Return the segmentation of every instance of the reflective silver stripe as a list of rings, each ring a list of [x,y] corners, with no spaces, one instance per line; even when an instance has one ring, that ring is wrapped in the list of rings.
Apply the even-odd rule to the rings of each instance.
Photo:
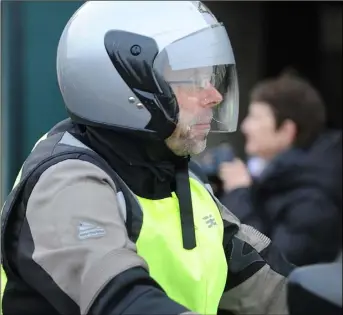
[[[143,210],[139,201],[136,195],[127,185],[119,176],[119,180],[120,180],[122,186],[126,186],[125,187],[130,193],[133,198],[138,206],[138,207],[143,214]],[[125,205],[125,220],[127,219],[127,215],[126,204]],[[125,199],[123,194],[123,200],[125,203]]]
[[[207,189],[207,190],[211,192],[211,194],[214,194],[213,190],[210,184],[206,183],[204,184]]]
[[[245,224],[241,224],[241,229],[244,234],[253,236],[257,237],[260,242],[258,246],[256,245],[255,249],[259,252],[260,252],[267,247],[268,247],[271,242],[270,238],[260,232],[253,227]]]
[[[59,142],[60,144],[64,144],[72,146],[81,148],[88,149],[92,151],[94,151],[93,150],[84,144],[73,136],[68,132],[65,132],[62,137],[60,141]]]
[[[122,192],[120,190],[117,194],[117,198],[119,206],[119,209],[123,218],[124,222],[126,222],[127,218],[126,204],[124,196]]]

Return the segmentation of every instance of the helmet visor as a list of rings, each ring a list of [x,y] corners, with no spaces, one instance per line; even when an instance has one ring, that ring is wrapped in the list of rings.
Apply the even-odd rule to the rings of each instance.
[[[236,131],[237,127],[239,100],[237,76],[234,57],[229,39],[225,29],[221,24],[215,24],[178,40],[169,45],[155,57],[154,68],[155,72],[165,80],[170,86],[176,97],[179,108],[179,120],[185,119],[190,126],[195,125],[200,125],[212,132],[232,132]]]

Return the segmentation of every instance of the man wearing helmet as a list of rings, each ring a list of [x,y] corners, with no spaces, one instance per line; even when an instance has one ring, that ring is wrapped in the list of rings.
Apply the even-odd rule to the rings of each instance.
[[[214,196],[200,169],[189,157],[204,150],[208,132],[230,132],[236,129],[238,113],[238,88],[234,57],[226,31],[205,6],[196,1],[140,1],[86,2],[74,15],[65,27],[58,46],[57,63],[58,81],[70,119],[61,122],[40,139],[25,162],[2,212],[2,262],[7,278],[3,299],[3,315],[88,314],[181,314],[185,313],[212,314],[225,310],[240,314],[286,314],[285,277],[292,268],[273,249],[268,238],[252,228],[241,224]]]

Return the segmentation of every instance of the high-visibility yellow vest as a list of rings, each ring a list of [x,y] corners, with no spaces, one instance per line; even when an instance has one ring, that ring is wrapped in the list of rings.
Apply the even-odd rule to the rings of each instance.
[[[216,204],[207,190],[198,180],[190,178],[190,183],[193,207],[197,246],[191,250],[184,249],[182,245],[182,237],[178,199],[174,193],[171,197],[160,200],[149,200],[138,197],[144,213],[143,223],[137,243],[138,254],[145,258],[149,266],[150,274],[161,286],[166,292],[169,297],[196,313],[203,314],[216,314],[221,296],[222,296],[227,278],[227,264],[222,244],[223,239],[223,228],[222,219]]]

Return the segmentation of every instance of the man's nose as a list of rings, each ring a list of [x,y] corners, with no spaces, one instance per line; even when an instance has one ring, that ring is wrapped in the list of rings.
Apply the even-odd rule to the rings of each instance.
[[[208,107],[213,107],[222,102],[223,101],[223,97],[219,91],[211,84],[210,84],[202,91],[204,92],[202,96],[202,105]]]

